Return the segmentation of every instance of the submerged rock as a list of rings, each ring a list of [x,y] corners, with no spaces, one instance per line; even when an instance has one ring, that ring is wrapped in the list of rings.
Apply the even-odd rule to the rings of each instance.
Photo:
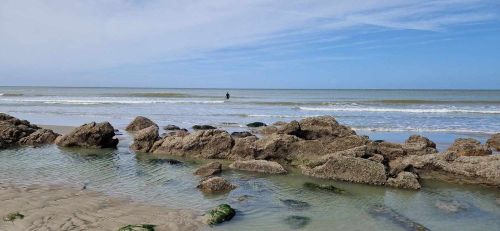
[[[437,200],[435,204],[435,206],[439,209],[448,213],[455,213],[467,210],[468,206],[459,202],[455,200],[447,201],[449,200]]]
[[[115,134],[114,129],[110,123],[106,122],[98,123],[93,122],[91,123],[85,124],[75,129],[70,133],[58,138],[55,142],[58,146],[65,147],[71,147],[94,148],[116,148],[118,143],[118,139],[114,138]]]
[[[130,132],[134,132],[147,128],[151,126],[157,126],[154,122],[147,118],[142,116],[138,116],[130,123],[129,123],[125,130]]]
[[[213,162],[206,164],[199,167],[194,173],[196,175],[198,175],[204,177],[210,176],[221,173],[222,169],[222,164],[218,162]]]
[[[165,159],[151,159],[149,162],[153,164],[164,164],[177,165],[181,165],[184,163],[178,160],[167,158],[163,158]]]
[[[222,204],[209,211],[204,217],[206,223],[210,225],[216,225],[226,221],[229,221],[235,216],[236,212],[230,205],[226,204]]]
[[[236,188],[236,186],[231,184],[230,182],[225,179],[221,177],[211,177],[209,178],[204,180],[196,187],[199,189],[203,192],[206,193],[218,193],[227,192],[232,190]]]
[[[492,153],[491,149],[489,149],[486,145],[482,145],[479,141],[471,138],[460,138],[455,140],[453,144],[448,148],[448,151],[453,152],[454,152],[459,156],[480,156],[491,155]]]
[[[283,220],[291,229],[300,229],[306,226],[310,223],[311,219],[308,217],[292,215],[293,216],[289,216]]]
[[[232,163],[229,167],[233,169],[248,171],[258,172],[272,174],[283,174],[287,173],[287,172],[282,165],[276,162],[263,160],[250,160],[246,161],[236,161]]]
[[[311,207],[309,203],[301,201],[290,199],[280,199],[281,202],[289,208],[295,210],[303,210],[308,209]]]
[[[217,129],[216,127],[209,125],[195,125],[191,127],[195,130],[206,130]]]
[[[133,150],[139,152],[149,152],[153,146],[156,141],[160,139],[159,134],[159,129],[155,124],[151,126],[138,131],[134,134],[134,139],[133,144],[129,147]]]
[[[489,138],[486,143],[488,146],[489,147],[496,150],[496,151],[500,151],[500,133],[496,133]]]
[[[320,190],[327,191],[339,194],[341,194],[345,193],[345,190],[338,188],[332,185],[320,184],[318,184],[310,182],[307,182],[303,184],[304,187],[311,190]]]
[[[416,135],[411,135],[405,142],[402,147],[406,154],[411,155],[421,155],[437,153],[436,144],[427,138],[422,136]]]
[[[420,224],[412,220],[405,216],[400,214],[392,209],[383,205],[374,205],[369,211],[369,213],[376,217],[382,217],[386,219],[399,226],[405,230],[412,231],[429,231],[431,230]]]
[[[413,189],[418,189],[422,188],[418,180],[418,176],[415,173],[402,171],[396,176],[398,177],[393,178],[389,178],[386,183],[387,186],[396,187],[396,188]]]
[[[120,228],[118,231],[155,231],[155,229],[156,225],[148,224],[140,224],[136,225],[128,225]]]
[[[261,122],[253,122],[246,125],[249,127],[262,127],[267,126],[265,123]]]

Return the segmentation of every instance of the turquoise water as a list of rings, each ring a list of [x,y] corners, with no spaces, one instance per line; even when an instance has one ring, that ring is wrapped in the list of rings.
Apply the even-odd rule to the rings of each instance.
[[[196,189],[199,178],[191,174],[202,161],[183,159],[183,165],[172,165],[148,155],[137,155],[129,150],[130,136],[123,134],[117,150],[92,151],[88,150],[62,149],[52,146],[37,149],[27,148],[0,151],[0,183],[33,184],[60,184],[81,187],[86,184],[89,189],[142,202],[178,208],[191,208],[201,213],[220,203],[228,203],[237,209],[237,216],[230,222],[208,230],[293,230],[284,219],[293,215],[308,217],[310,222],[298,230],[409,230],[408,225],[397,221],[394,216],[375,214],[372,207],[382,205],[406,219],[419,223],[432,230],[500,230],[500,206],[497,201],[500,196],[499,189],[480,186],[451,184],[434,181],[423,181],[423,190],[413,191],[313,179],[302,175],[295,170],[285,176],[269,176],[225,170],[223,176],[239,187],[227,194],[211,196],[203,194]],[[483,141],[492,133],[500,131],[500,91],[383,90],[229,90],[233,97],[228,101],[223,99],[226,89],[157,89],[0,87],[0,111],[39,124],[66,125],[74,126],[91,121],[108,121],[121,130],[137,115],[148,116],[160,125],[173,124],[186,127],[196,124],[213,124],[230,131],[245,130],[245,123],[257,121],[271,123],[279,120],[288,121],[316,115],[333,115],[342,123],[352,126],[359,134],[367,134],[373,139],[385,139],[401,142],[411,134],[423,134],[436,141],[441,149],[458,137],[474,137]],[[332,184],[348,192],[341,195],[305,189],[302,184],[309,181]],[[307,209],[290,208],[281,201],[290,199],[308,203]],[[453,213],[443,209],[442,205],[459,209]]]

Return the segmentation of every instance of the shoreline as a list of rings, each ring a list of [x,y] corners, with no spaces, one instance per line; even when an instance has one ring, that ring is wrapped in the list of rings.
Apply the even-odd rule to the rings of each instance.
[[[76,228],[90,230],[106,230],[115,231],[124,226],[132,224],[156,224],[155,230],[160,230],[168,231],[172,230],[187,231],[199,230],[204,226],[200,212],[187,209],[171,209],[164,207],[135,202],[123,198],[107,196],[98,192],[57,185],[46,186],[36,185],[24,186],[0,183],[0,202],[2,206],[0,216],[4,217],[10,213],[18,212],[24,215],[24,219],[17,219],[13,221],[0,221],[0,230],[38,230],[42,229],[61,230]]]

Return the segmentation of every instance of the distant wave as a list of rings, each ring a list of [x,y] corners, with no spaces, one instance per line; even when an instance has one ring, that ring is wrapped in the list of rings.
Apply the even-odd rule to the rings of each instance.
[[[353,127],[354,130],[359,131],[383,132],[433,132],[454,133],[467,133],[488,134],[493,134],[497,132],[497,131],[474,130],[468,129],[451,129],[429,128],[417,128],[413,127],[399,128],[374,127],[373,127]]]
[[[96,100],[90,99],[30,99],[8,100],[3,99],[0,101],[15,102],[26,102],[50,104],[56,104],[79,105],[88,105],[111,104],[221,104],[226,101],[220,100],[217,101],[213,100],[131,100],[109,99],[94,99]]]
[[[0,93],[0,96],[22,96],[25,94],[19,93]]]
[[[375,103],[394,104],[500,104],[500,100],[432,100],[412,99],[389,99],[385,100],[372,100],[362,101],[365,102]]]
[[[466,113],[489,114],[500,114],[500,110],[481,110],[459,109],[443,109],[445,108],[439,109],[410,109],[400,108],[402,109],[396,108],[373,108],[367,107],[361,108],[355,107],[357,108],[340,107],[336,108],[332,107],[299,107],[298,109],[302,110],[311,111],[326,111],[349,112],[391,112],[414,113]]]

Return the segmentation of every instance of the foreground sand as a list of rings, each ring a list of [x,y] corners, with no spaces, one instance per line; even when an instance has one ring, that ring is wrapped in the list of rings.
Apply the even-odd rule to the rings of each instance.
[[[0,230],[4,231],[53,230],[108,230],[117,231],[120,227],[130,224],[157,224],[156,230],[174,231],[179,230],[199,230],[203,225],[201,215],[192,210],[173,210],[162,207],[134,203],[126,200],[108,197],[99,193],[70,188],[51,186],[34,186],[24,187],[0,184],[0,214],[2,218],[11,212],[19,212],[25,215],[24,219],[18,219],[13,222],[0,220]]]

